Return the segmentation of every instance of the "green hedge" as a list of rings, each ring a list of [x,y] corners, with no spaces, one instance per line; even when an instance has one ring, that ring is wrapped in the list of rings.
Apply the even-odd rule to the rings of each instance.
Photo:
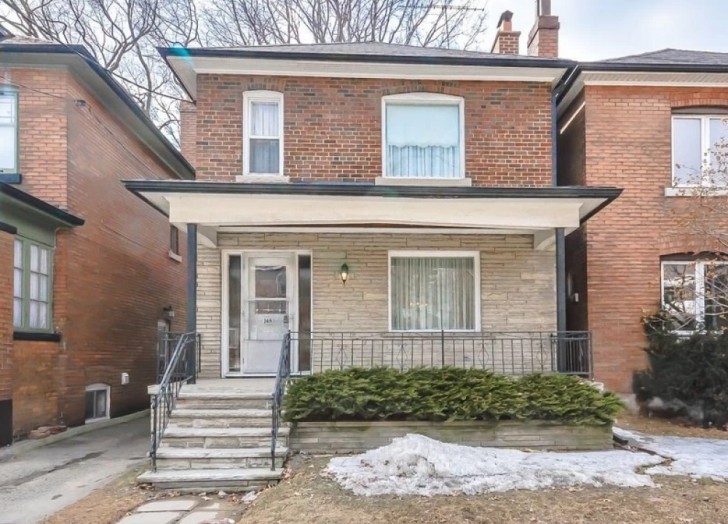
[[[496,375],[486,370],[450,368],[418,368],[403,372],[387,368],[363,369],[362,368],[328,371],[292,381],[285,397],[284,418],[288,421],[356,421],[401,420],[424,421],[525,419],[550,420],[573,424],[610,424],[622,407],[621,401],[611,393],[602,393],[575,377],[556,375],[531,375],[518,379]]]

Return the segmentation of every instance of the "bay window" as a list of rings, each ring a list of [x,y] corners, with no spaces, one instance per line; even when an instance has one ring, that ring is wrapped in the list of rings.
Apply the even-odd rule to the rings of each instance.
[[[51,248],[25,239],[16,238],[14,246],[14,280],[13,323],[15,331],[35,331],[48,332],[52,331],[51,320],[51,307],[52,299],[51,265],[52,252]]]
[[[728,145],[726,141],[728,134],[728,115],[673,114],[672,133],[673,185],[678,187],[707,186],[725,185],[727,176],[726,169],[728,165]]]
[[[463,98],[438,94],[412,93],[383,97],[383,176],[395,178],[416,178],[455,179],[464,177],[463,108]]]
[[[479,253],[445,252],[390,252],[390,326],[392,331],[476,331],[479,327]]]
[[[243,149],[244,175],[283,175],[283,93],[267,91],[249,91],[244,93],[244,142]]]

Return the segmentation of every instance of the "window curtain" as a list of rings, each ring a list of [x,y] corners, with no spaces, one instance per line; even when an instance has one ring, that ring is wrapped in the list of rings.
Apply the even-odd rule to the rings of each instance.
[[[250,137],[250,173],[279,173],[279,104],[275,102],[251,102]]]
[[[402,177],[456,178],[461,176],[459,107],[455,105],[408,105],[386,104],[386,115],[387,176]]]
[[[17,169],[16,162],[16,135],[17,131],[16,104],[15,95],[0,93],[0,170],[5,171],[13,171]]]
[[[434,258],[430,257],[392,257],[391,262],[391,297],[392,330],[475,330],[475,290],[474,259],[465,257]]]

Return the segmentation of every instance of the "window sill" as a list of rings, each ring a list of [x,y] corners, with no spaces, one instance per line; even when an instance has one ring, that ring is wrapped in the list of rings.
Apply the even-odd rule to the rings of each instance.
[[[22,174],[18,173],[0,173],[0,182],[11,184],[22,184]]]
[[[696,186],[695,187],[685,186],[681,187],[668,187],[664,188],[664,195],[667,197],[699,197],[697,196],[709,197],[728,196],[728,189]]]
[[[180,263],[183,261],[182,256],[170,250],[168,253],[168,257],[173,260]]]
[[[375,178],[375,184],[378,185],[401,186],[419,186],[442,187],[472,187],[472,179],[468,178],[456,178],[452,179],[446,178],[422,178],[388,177],[380,177]]]
[[[245,175],[238,175],[234,178],[236,182],[249,183],[289,183],[289,177],[281,175],[267,175],[247,174]]]
[[[85,424],[91,424],[109,420],[111,418],[107,416],[105,417],[100,417],[91,419],[87,419],[85,420]]]
[[[61,340],[61,334],[59,333],[33,332],[23,331],[13,331],[13,340],[26,341],[58,342],[62,341]]]

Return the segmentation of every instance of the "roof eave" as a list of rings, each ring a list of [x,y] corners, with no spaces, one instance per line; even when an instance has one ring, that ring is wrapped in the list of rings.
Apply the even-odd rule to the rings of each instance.
[[[51,217],[67,227],[76,227],[84,224],[85,220],[69,212],[59,208],[47,202],[8,184],[0,182],[0,194],[5,195],[16,201],[26,205]]]

